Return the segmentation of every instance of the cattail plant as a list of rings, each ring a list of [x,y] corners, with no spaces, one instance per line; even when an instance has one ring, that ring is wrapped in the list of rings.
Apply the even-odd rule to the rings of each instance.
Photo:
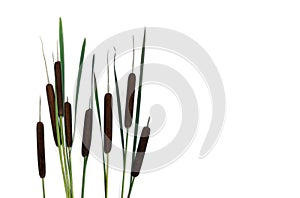
[[[108,182],[109,158],[109,154],[111,150],[112,146],[112,96],[110,92],[109,70],[109,50],[107,53],[107,92],[104,97],[104,151],[106,155],[106,182],[105,197],[107,198],[108,194]]]
[[[66,143],[67,147],[70,148],[72,147],[72,110],[71,105],[68,101],[68,98],[67,101],[65,103],[64,107],[65,123],[65,127]]]
[[[60,61],[56,61],[54,65],[55,75],[55,82],[57,98],[58,110],[58,114],[61,118],[63,115],[63,99],[62,84],[62,80],[61,65]]]
[[[134,107],[135,89],[136,81],[136,75],[133,73],[134,69],[135,50],[134,45],[134,35],[132,38],[133,44],[133,48],[132,52],[133,56],[132,61],[132,70],[128,77],[127,86],[127,93],[126,98],[125,109],[124,124],[126,128],[126,133],[125,148],[123,148],[123,169],[122,184],[121,197],[123,198],[124,194],[125,173],[126,167],[127,156],[128,140],[128,131],[132,124],[132,120]]]
[[[140,137],[139,143],[138,146],[137,151],[134,162],[133,163],[131,174],[131,176],[135,178],[136,177],[139,175],[142,165],[146,150],[149,138],[150,132],[149,124],[150,120],[150,116],[147,123],[147,126],[143,128],[142,133]]]
[[[57,137],[56,124],[55,107],[55,95],[54,91],[53,86],[50,82],[49,77],[47,64],[44,51],[43,42],[41,38],[40,38],[42,46],[42,52],[44,60],[46,73],[48,83],[46,86],[47,99],[48,101],[49,111],[51,122],[53,134],[54,140],[57,147],[58,145]]]
[[[132,72],[129,74],[127,84],[127,92],[126,99],[124,124],[127,129],[132,125],[133,112],[134,108],[134,99],[135,93],[136,75],[133,73],[134,69],[135,50],[134,47],[134,36],[133,39],[133,51],[132,68]]]
[[[41,38],[43,56],[46,70],[48,84],[46,86],[48,105],[54,140],[58,150],[62,174],[66,196],[66,198],[74,198],[71,154],[75,133],[76,119],[78,98],[86,43],[86,39],[84,39],[82,46],[78,72],[74,106],[75,110],[74,123],[72,117],[72,107],[68,97],[65,102],[65,72],[64,45],[62,21],[60,17],[59,22],[59,39],[57,43],[57,59],[55,60],[52,52],[53,65],[54,65],[55,88],[50,82],[42,39]],[[114,78],[116,89],[116,94],[120,132],[123,155],[123,167],[122,188],[121,197],[123,198],[125,181],[127,151],[128,145],[128,135],[133,122],[133,114],[135,109],[134,133],[132,159],[128,197],[130,197],[135,179],[139,174],[142,166],[149,138],[150,132],[149,124],[150,116],[147,124],[143,129],[138,143],[137,134],[139,123],[143,76],[145,52],[146,29],[145,27],[144,32],[141,59],[136,108],[135,105],[135,97],[136,75],[134,72],[134,62],[135,56],[134,37],[132,38],[133,42],[133,47],[132,51],[133,55],[132,66],[131,72],[128,77],[124,114],[122,114],[120,93],[116,71],[116,50],[114,47],[114,56],[113,60]],[[94,71],[95,55],[93,55],[92,65],[91,86],[91,95],[89,101],[89,108],[85,111],[81,153],[84,160],[83,166],[82,181],[81,198],[84,198],[85,182],[87,166],[92,140],[93,116],[93,104],[95,98],[96,107],[100,129],[102,150],[104,186],[105,198],[108,198],[108,185],[109,155],[112,149],[113,127],[113,117],[112,107],[113,103],[112,96],[110,92],[109,63],[109,51],[107,54],[107,92],[104,97],[104,115],[103,120],[104,124],[102,129],[97,83]],[[37,149],[39,174],[42,180],[43,188],[43,196],[45,197],[44,179],[46,174],[44,138],[44,126],[41,120],[41,98],[40,100],[40,108],[39,121],[37,124]],[[126,130],[126,136],[124,140],[123,125]]]
[[[142,48],[140,66],[140,71],[139,80],[138,91],[136,108],[135,123],[134,132],[134,136],[132,152],[132,165],[131,170],[133,170],[133,163],[135,158],[136,152],[137,139],[137,135],[139,124],[140,112],[140,108],[142,92],[143,73],[144,69],[145,52],[146,34],[146,28],[144,28],[144,32]],[[134,182],[134,178],[131,174],[130,181],[129,193],[130,192],[131,192]]]
[[[83,130],[82,147],[82,156],[84,159],[83,171],[82,182],[82,186],[81,197],[84,198],[85,180],[87,163],[89,155],[90,146],[91,146],[92,137],[93,117],[93,91],[94,93],[93,86],[93,77],[94,71],[95,55],[93,55],[92,66],[91,85],[91,93],[89,105],[89,109],[85,111],[84,126]]]
[[[37,123],[36,129],[37,141],[37,151],[38,165],[39,175],[42,180],[43,197],[45,198],[45,190],[44,179],[46,175],[46,170],[45,153],[44,134],[44,125],[41,121],[41,98],[40,96],[39,103],[39,120]]]
[[[130,198],[131,192],[132,192],[133,184],[135,179],[140,173],[141,168],[143,163],[144,158],[147,147],[148,142],[150,133],[149,123],[150,121],[150,116],[148,119],[147,126],[143,128],[140,138],[135,158],[132,164],[131,177],[133,177],[133,180],[132,178],[130,188],[129,190],[128,197],[126,198]]]
[[[111,150],[112,146],[112,96],[110,92],[110,88],[109,73],[109,59],[108,61],[109,52],[107,52],[107,92],[104,97],[104,134],[105,132],[104,141],[104,152],[108,155]]]

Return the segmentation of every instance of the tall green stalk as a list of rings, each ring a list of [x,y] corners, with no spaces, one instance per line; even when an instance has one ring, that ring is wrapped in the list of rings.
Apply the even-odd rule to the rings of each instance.
[[[133,179],[131,181],[129,190],[127,198],[130,198],[133,187],[135,179],[135,177],[133,177]]]
[[[84,198],[85,182],[86,170],[87,165],[88,157],[84,157],[83,173],[82,178],[82,185],[81,194],[81,198]]]
[[[45,189],[44,178],[42,178],[42,186],[43,194],[43,198],[47,197],[45,196],[46,192],[45,194]]]
[[[107,196],[107,175],[105,165],[104,151],[103,138],[102,126],[101,121],[101,117],[99,101],[97,85],[97,81],[94,73],[94,85],[95,99],[97,112],[98,120],[100,128],[101,145],[102,147],[102,160],[103,170],[104,182],[105,196]]]
[[[123,171],[122,182],[122,186],[121,197],[123,198],[124,194],[125,177],[126,169],[127,156],[128,140],[128,130],[127,128],[126,135],[125,150],[123,154]]]

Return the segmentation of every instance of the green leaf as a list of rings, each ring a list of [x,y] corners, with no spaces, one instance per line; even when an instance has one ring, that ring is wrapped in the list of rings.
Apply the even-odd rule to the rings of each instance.
[[[122,114],[120,98],[119,87],[117,77],[116,71],[115,64],[116,51],[115,50],[114,59],[114,77],[116,89],[117,100],[118,110],[119,121],[120,133],[122,146],[123,152],[124,150],[124,138],[123,129],[122,118]]]
[[[145,50],[146,32],[146,28],[144,28],[144,33],[142,49],[141,59],[140,66],[139,84],[138,89],[137,103],[136,108],[135,124],[134,133],[133,151],[132,156],[132,161],[134,160],[134,156],[136,151],[137,141],[137,133],[139,124],[140,112],[141,97],[142,91],[143,73],[144,68]]]
[[[65,69],[64,51],[64,44],[63,31],[62,20],[63,19],[59,18],[59,42],[60,54],[61,66],[62,82],[62,88],[63,96],[63,100],[65,100],[65,72],[64,67]]]
[[[77,114],[77,110],[78,102],[79,91],[81,79],[83,64],[84,57],[85,53],[86,42],[86,38],[85,38],[82,45],[80,60],[79,65],[77,79],[76,85],[75,102],[75,109],[74,126],[74,134],[75,134]],[[73,139],[74,141],[74,135],[72,135]]]

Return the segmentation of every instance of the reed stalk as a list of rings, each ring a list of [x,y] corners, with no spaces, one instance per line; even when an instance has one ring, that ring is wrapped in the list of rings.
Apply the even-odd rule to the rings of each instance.
[[[98,93],[97,82],[95,74],[94,75],[94,79],[95,91],[94,89],[95,95],[95,99],[97,111],[98,120],[100,128],[101,145],[102,147],[102,162],[103,168],[104,184],[105,196],[107,196],[107,187],[106,189],[107,183],[107,176],[105,164],[104,150],[103,139],[103,133],[102,129],[100,107]]]

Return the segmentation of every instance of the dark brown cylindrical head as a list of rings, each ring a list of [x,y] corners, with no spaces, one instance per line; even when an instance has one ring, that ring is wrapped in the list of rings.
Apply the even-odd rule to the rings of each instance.
[[[47,99],[48,101],[49,111],[51,122],[53,134],[54,140],[57,147],[58,145],[57,137],[56,124],[55,107],[55,97],[54,90],[52,84],[47,84],[46,87]]]
[[[66,141],[67,147],[72,147],[72,115],[71,104],[69,102],[65,102],[64,108],[65,108],[64,114],[65,116],[65,127]]]
[[[111,151],[112,143],[112,96],[110,93],[106,93],[104,99],[104,134],[105,132],[104,139],[104,151],[105,153],[109,153]]]
[[[84,125],[83,132],[82,149],[82,155],[83,157],[87,157],[89,155],[90,145],[91,147],[92,131],[92,127],[93,113],[92,109],[88,109],[85,113]]]
[[[143,161],[147,146],[150,133],[150,128],[148,127],[144,127],[142,131],[141,137],[140,138],[138,147],[134,162],[133,163],[131,174],[131,176],[136,177],[139,175],[142,165]]]
[[[46,170],[45,155],[44,137],[44,126],[42,122],[38,122],[37,125],[36,129],[37,135],[37,150],[38,164],[39,174],[41,178],[44,178],[46,174]]]
[[[58,114],[59,116],[63,116],[63,102],[62,85],[62,80],[61,69],[61,65],[59,61],[58,61],[54,63],[56,64],[54,66],[55,74],[55,80],[56,90],[57,98],[58,110]]]
[[[132,124],[133,113],[134,107],[134,99],[135,93],[136,75],[134,73],[130,73],[128,77],[127,92],[126,100],[125,113],[125,119],[124,123],[126,128],[129,128]]]

